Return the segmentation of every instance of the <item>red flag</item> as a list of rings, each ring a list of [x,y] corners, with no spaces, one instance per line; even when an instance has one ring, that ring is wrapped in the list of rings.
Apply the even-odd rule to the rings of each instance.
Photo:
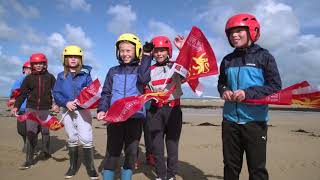
[[[309,86],[307,87],[298,89],[293,91],[292,98],[292,104],[300,105],[310,107],[316,108],[320,108],[320,87]]]
[[[18,121],[23,122],[27,120],[30,120],[35,122],[44,127],[46,127],[50,129],[51,130],[56,131],[64,127],[65,126],[61,123],[59,123],[59,120],[54,116],[49,115],[47,119],[46,120],[42,120],[34,113],[36,112],[28,112],[21,115],[20,114],[17,118]]]
[[[188,83],[191,89],[199,96],[201,96],[203,92],[204,88],[204,87],[199,81],[199,79],[191,79],[186,81],[188,82]]]
[[[181,49],[176,61],[173,66],[174,71],[178,73],[187,78],[187,81],[192,89],[196,92],[197,87],[199,84],[198,78],[218,74],[218,68],[214,52],[210,45],[208,41],[200,29],[194,26],[193,26],[191,31],[188,36],[182,48]],[[194,81],[190,81],[193,79],[198,79]]]
[[[7,107],[9,108],[13,107],[14,103],[16,99],[21,93],[21,89],[19,88],[14,90],[11,92],[10,98],[7,103]]]
[[[316,87],[310,86],[310,85],[307,81],[303,81],[303,82],[295,84],[284,89],[278,92],[261,99],[247,99],[242,102],[248,103],[259,104],[267,104],[286,105],[291,105],[293,104],[300,105],[308,107],[316,108],[320,108],[320,87]]]
[[[101,85],[98,79],[96,79],[88,86],[82,89],[79,95],[76,99],[77,104],[81,107],[85,109],[92,109],[97,108],[98,104],[99,104],[99,100],[101,97],[101,92],[102,90]]]
[[[120,99],[114,102],[110,108],[109,109],[104,120],[111,123],[116,123],[125,121],[128,119],[143,107],[143,106],[147,101],[151,99],[155,99],[157,101],[163,102],[167,101],[170,95],[175,90],[175,86],[173,86],[170,90],[165,92],[149,93],[144,94],[137,96],[131,96]]]

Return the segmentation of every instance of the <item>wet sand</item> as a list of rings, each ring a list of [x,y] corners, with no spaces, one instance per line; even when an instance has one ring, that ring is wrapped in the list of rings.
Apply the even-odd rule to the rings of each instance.
[[[303,179],[312,180],[320,180],[320,112],[291,111],[271,110],[270,117],[268,135],[267,156],[267,166],[271,180],[299,180]],[[211,108],[183,108],[184,123],[180,142],[179,159],[179,171],[177,179],[202,180],[208,179],[212,180],[223,179],[223,166],[221,132],[221,118],[222,110],[218,108],[209,107]],[[1,100],[0,103],[0,171],[1,179],[24,180],[31,180],[44,179],[49,180],[64,179],[64,174],[68,168],[69,162],[66,146],[66,136],[63,129],[55,132],[51,132],[51,150],[53,158],[46,161],[38,161],[30,170],[19,170],[18,167],[25,161],[25,155],[21,152],[22,144],[22,140],[16,130],[16,118],[10,117],[5,105],[5,101]],[[100,122],[95,119],[93,123],[95,151],[95,165],[100,171],[102,167],[105,152],[106,140],[106,127]],[[142,138],[140,145],[140,155],[141,167],[134,172],[133,179],[155,179],[154,169],[145,164],[144,143]],[[82,164],[77,174],[72,179],[76,180],[85,179],[89,179]],[[248,179],[246,164],[244,161],[241,179]],[[39,135],[39,142],[42,140]]]

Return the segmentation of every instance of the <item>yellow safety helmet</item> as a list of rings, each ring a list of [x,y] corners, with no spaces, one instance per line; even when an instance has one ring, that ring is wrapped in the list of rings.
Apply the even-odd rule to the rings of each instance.
[[[84,57],[83,51],[79,46],[73,45],[68,45],[70,46],[66,46],[63,51],[62,56],[62,62],[64,65],[65,56],[70,55],[74,55],[81,56],[81,61],[83,61],[83,55]]]
[[[135,57],[139,62],[142,58],[142,45],[140,40],[139,37],[133,34],[129,33],[125,33],[120,35],[116,43],[116,55],[118,60],[121,60],[119,50],[119,44],[123,41],[127,41],[133,44],[135,47],[136,52],[135,53]]]

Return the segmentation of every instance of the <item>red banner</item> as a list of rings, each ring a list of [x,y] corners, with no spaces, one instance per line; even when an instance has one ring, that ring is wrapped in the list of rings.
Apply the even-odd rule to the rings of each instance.
[[[279,91],[279,92],[273,94],[261,99],[247,99],[242,102],[256,104],[266,104],[285,105],[294,105],[292,104],[315,108],[320,108],[320,88],[316,88],[311,86],[310,85],[307,81],[303,81],[303,82],[295,84]]]
[[[42,126],[45,127],[49,128],[51,130],[56,131],[64,127],[62,123],[59,123],[59,120],[54,116],[49,115],[47,119],[48,120],[42,120],[37,116],[35,112],[28,112],[21,115],[20,114],[17,118],[18,121],[23,122],[27,120],[29,120],[33,121]]]
[[[9,108],[13,107],[14,103],[16,99],[21,93],[21,92],[20,88],[16,89],[11,92],[10,98],[7,103],[7,107]]]
[[[187,81],[192,89],[196,92],[196,90],[199,84],[198,80],[191,82],[188,81],[202,77],[218,74],[218,68],[215,55],[208,41],[200,29],[194,26],[193,26],[191,31],[188,36],[183,46],[180,50],[180,52],[173,67],[176,72],[187,78]]]
[[[316,108],[320,108],[320,87],[318,87],[308,86],[308,87],[297,89],[293,91],[292,98],[292,103],[298,105],[299,105]]]
[[[76,99],[77,105],[85,109],[92,109],[97,108],[98,104],[99,104],[99,100],[101,97],[101,92],[102,90],[101,85],[98,79],[96,79],[88,86],[82,89],[79,95]]]
[[[167,101],[169,97],[175,89],[174,85],[170,90],[165,92],[149,93],[144,94],[137,96],[131,96],[120,99],[116,101],[115,101],[109,109],[104,120],[111,123],[117,123],[125,121],[128,119],[138,111],[141,110],[146,102],[152,99],[155,99],[156,101],[165,102]]]

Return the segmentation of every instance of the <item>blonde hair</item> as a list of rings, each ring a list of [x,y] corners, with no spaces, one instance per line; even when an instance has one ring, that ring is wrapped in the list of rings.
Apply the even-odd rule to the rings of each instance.
[[[69,63],[68,60],[67,61],[65,57],[64,60],[63,64],[64,68],[64,77],[65,79],[68,73],[69,71],[70,73],[70,68],[68,64]],[[80,58],[78,67],[74,70],[76,70],[75,73],[77,74],[81,71],[82,67],[82,58]]]

